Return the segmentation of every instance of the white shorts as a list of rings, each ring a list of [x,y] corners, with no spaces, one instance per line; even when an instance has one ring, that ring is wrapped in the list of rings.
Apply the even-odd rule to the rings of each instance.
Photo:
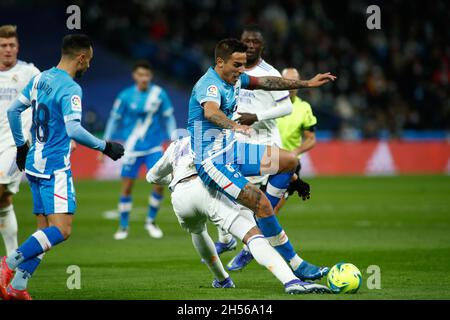
[[[247,214],[242,210],[240,205],[235,203],[222,193],[218,191],[206,188],[200,178],[196,178],[176,185],[171,197],[172,204],[176,215],[181,226],[190,233],[200,233],[206,229],[206,223],[208,219],[225,232],[230,232],[231,225],[233,227],[233,235],[242,240],[249,230],[256,226],[254,219],[249,219]],[[239,220],[239,225],[234,225],[235,220]]]
[[[6,191],[7,191],[13,194],[17,193],[19,191],[19,187],[21,180],[22,176],[22,172],[19,171],[16,164],[16,156],[17,150],[15,146],[9,146],[0,151],[0,185],[6,185]]]

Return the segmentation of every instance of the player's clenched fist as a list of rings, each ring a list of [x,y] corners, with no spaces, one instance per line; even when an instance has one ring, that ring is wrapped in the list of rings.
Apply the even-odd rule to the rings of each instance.
[[[115,161],[116,160],[120,159],[124,154],[124,147],[119,143],[106,141],[106,146],[103,152],[103,153]]]
[[[25,169],[26,158],[28,153],[29,148],[27,144],[25,142],[25,144],[19,147],[17,147],[17,150],[16,163],[19,170],[22,171]]]

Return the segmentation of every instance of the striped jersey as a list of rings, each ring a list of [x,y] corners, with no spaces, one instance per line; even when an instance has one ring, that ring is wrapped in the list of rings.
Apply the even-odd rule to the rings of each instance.
[[[166,128],[166,118],[173,113],[173,106],[165,90],[156,84],[150,84],[146,91],[142,91],[135,85],[129,87],[120,92],[114,104],[111,114],[112,118],[120,121],[121,134],[125,139],[125,151],[128,156],[142,156],[157,151],[162,151],[161,146],[163,142],[169,139]],[[109,140],[114,132],[105,132],[105,139]]]

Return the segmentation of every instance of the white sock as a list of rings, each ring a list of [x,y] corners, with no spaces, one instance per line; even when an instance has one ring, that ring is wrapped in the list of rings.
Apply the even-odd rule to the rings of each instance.
[[[17,235],[18,227],[15,213],[12,205],[7,206],[9,207],[4,208],[0,208],[0,231],[3,237],[6,249],[7,255],[8,255],[18,248],[18,244]]]
[[[219,242],[223,243],[227,243],[231,242],[233,237],[232,236],[231,234],[225,231],[220,228],[217,228],[218,232],[218,238]]]
[[[200,255],[203,259],[210,270],[214,275],[217,280],[222,281],[229,277],[228,273],[224,269],[221,261],[216,251],[215,246],[213,241],[206,230],[199,234],[191,233],[193,243],[195,248]]]
[[[296,270],[300,265],[303,261],[303,259],[301,259],[297,254],[289,261],[290,267],[291,265],[292,270]]]
[[[261,265],[265,267],[280,281],[284,284],[297,278],[281,256],[269,243],[264,237],[263,235],[255,235],[248,240],[247,245],[256,261]]]

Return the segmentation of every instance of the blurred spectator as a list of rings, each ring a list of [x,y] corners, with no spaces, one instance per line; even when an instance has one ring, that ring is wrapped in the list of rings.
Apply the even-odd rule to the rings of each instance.
[[[247,23],[259,23],[266,33],[265,37],[270,46],[263,56],[279,69],[289,66],[299,67],[305,77],[311,77],[316,72],[330,71],[338,76],[338,82],[321,90],[301,92],[322,115],[336,114],[327,121],[319,122],[319,129],[332,129],[337,136],[353,138],[358,130],[367,138],[374,138],[383,135],[398,137],[403,129],[431,129],[450,130],[450,101],[449,94],[450,72],[450,29],[448,23],[449,3],[444,0],[430,0],[425,3],[416,1],[391,1],[345,0],[332,2],[323,0],[287,0],[275,2],[267,0],[183,0],[135,0],[124,2],[96,0],[84,2],[88,29],[111,48],[129,58],[148,58],[163,72],[184,83],[188,87],[194,84],[212,62],[214,44],[221,38],[238,36],[243,25]],[[366,25],[366,8],[372,4],[380,5],[382,18],[381,30],[367,30]]]

